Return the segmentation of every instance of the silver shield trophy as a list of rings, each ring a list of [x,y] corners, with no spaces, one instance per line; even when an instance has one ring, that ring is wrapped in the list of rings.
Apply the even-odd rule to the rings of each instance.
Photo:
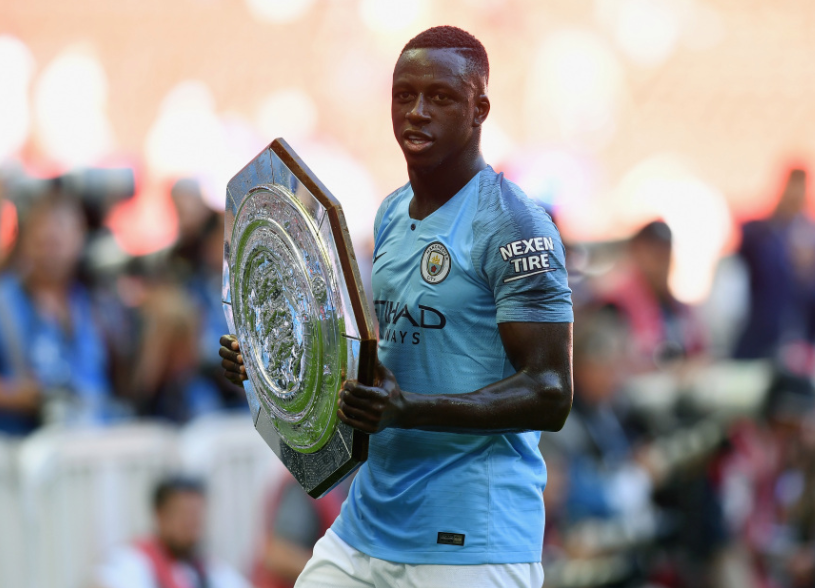
[[[376,337],[341,205],[283,139],[276,139],[232,178],[227,187],[222,301],[230,331],[237,335],[249,379],[244,384],[255,428],[306,491],[315,499],[325,494],[367,458],[368,436],[340,422],[337,416],[337,394],[344,379],[357,379],[364,384],[372,384],[376,357]]]

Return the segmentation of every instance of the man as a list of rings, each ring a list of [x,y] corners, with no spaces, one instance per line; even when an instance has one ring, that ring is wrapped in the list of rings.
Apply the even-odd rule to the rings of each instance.
[[[206,504],[203,485],[196,479],[176,476],[164,479],[156,487],[153,498],[155,518],[155,535],[120,550],[103,566],[97,571],[95,585],[101,588],[249,588],[249,584],[232,569],[206,560],[198,552],[203,539]]]
[[[737,359],[769,358],[779,360],[789,369],[801,374],[811,373],[815,365],[815,321],[815,224],[806,214],[808,192],[806,171],[802,169],[791,169],[773,214],[768,218],[747,222],[742,229],[742,239],[738,254],[745,264],[749,277],[749,311],[734,353]]]
[[[597,304],[620,320],[620,325],[628,334],[628,369],[635,373],[665,368],[673,363],[703,357],[706,347],[706,337],[703,327],[690,307],[677,300],[669,285],[673,246],[672,231],[664,221],[652,221],[643,226],[629,241],[627,250],[628,264],[624,264],[622,270],[598,283]]]
[[[406,159],[410,182],[386,198],[377,213],[372,283],[380,327],[379,359],[375,387],[347,380],[338,395],[340,420],[371,435],[368,461],[360,468],[339,518],[315,547],[314,554],[297,583],[297,588],[395,586],[540,587],[543,577],[540,559],[544,519],[542,493],[547,474],[537,446],[540,430],[560,430],[571,407],[571,303],[560,236],[546,213],[485,163],[480,150],[481,127],[489,112],[487,55],[479,40],[456,27],[434,27],[413,38],[401,52],[393,74],[392,117],[394,133]],[[246,378],[235,338],[222,338],[223,365],[237,382]]]
[[[79,202],[65,192],[51,191],[31,199],[20,207],[20,231],[6,271],[0,273],[0,433],[19,436],[29,434],[43,421],[68,425],[98,424],[108,420],[111,388],[107,373],[108,361],[101,330],[94,314],[89,293],[78,280],[77,271],[86,237],[86,224]]]

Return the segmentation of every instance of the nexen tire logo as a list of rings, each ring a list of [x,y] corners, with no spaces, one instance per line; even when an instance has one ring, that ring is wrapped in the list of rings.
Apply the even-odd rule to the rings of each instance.
[[[503,282],[505,283],[556,270],[550,266],[549,251],[554,251],[554,243],[552,237],[535,237],[530,239],[521,239],[499,247],[500,253],[504,261],[509,261],[516,275],[505,278]]]

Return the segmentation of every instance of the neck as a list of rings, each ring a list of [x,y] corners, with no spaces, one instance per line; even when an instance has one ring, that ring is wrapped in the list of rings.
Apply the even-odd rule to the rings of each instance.
[[[56,297],[62,298],[67,296],[70,288],[70,283],[63,280],[56,280],[48,276],[44,276],[32,273],[24,277],[23,282],[27,290],[38,295]]]
[[[194,546],[187,546],[181,547],[176,545],[172,542],[159,538],[158,542],[170,559],[177,561],[191,561],[195,559],[196,552]]]
[[[418,220],[422,220],[439,208],[454,196],[479,172],[487,165],[481,153],[477,151],[474,155],[459,162],[446,162],[431,169],[408,167],[408,174],[414,195],[410,205],[410,217]]]

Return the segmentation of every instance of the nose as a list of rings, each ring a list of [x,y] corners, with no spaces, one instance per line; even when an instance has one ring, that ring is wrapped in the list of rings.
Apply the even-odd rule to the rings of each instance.
[[[427,111],[425,98],[423,94],[419,94],[416,99],[412,107],[407,111],[406,116],[407,120],[414,124],[428,122],[430,117]]]

